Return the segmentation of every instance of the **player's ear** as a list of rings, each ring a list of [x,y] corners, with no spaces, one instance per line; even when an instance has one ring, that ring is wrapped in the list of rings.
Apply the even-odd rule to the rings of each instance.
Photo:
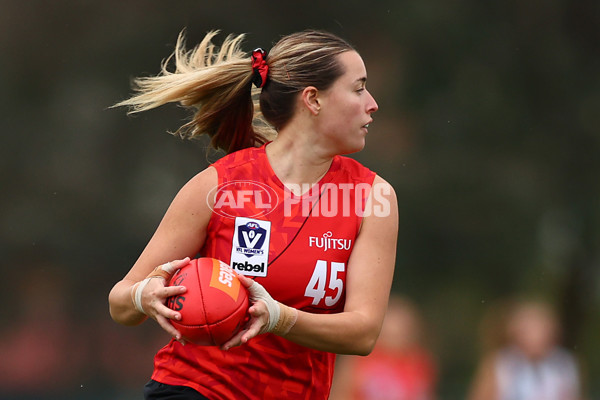
[[[320,111],[321,107],[319,95],[319,91],[316,87],[312,86],[308,86],[302,91],[301,95],[301,99],[303,104],[310,113],[314,115],[318,115]]]

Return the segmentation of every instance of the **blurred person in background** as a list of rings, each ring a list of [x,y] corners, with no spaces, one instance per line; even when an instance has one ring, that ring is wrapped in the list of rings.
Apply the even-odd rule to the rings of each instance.
[[[73,298],[68,277],[58,266],[35,260],[31,262],[35,267],[25,274],[23,270],[29,265],[7,271],[5,278],[16,290],[11,302],[16,312],[10,323],[0,334],[0,398],[5,400],[14,399],[24,400],[33,399],[64,399],[81,391],[81,382],[85,378],[86,368],[85,360],[89,354],[89,345],[85,334],[75,322],[70,312]]]
[[[500,309],[494,308],[490,309],[490,313],[482,325],[484,343],[488,349],[479,366],[470,389],[469,400],[581,400],[580,374],[575,357],[571,352],[560,346],[560,326],[554,310],[545,302],[528,300],[509,304]]]
[[[394,294],[390,300],[379,339],[372,353],[367,357],[347,356],[339,356],[330,400],[431,400],[435,398],[435,389],[437,378],[436,362],[430,351],[423,344],[422,318],[418,309],[412,302]]]

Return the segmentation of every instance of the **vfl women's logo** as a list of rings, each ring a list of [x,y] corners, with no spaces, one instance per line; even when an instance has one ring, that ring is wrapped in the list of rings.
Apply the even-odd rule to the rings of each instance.
[[[262,249],[266,236],[266,230],[260,226],[257,222],[249,222],[246,224],[238,227],[238,245],[237,251],[242,254],[246,255],[247,257],[251,257],[256,254],[264,254],[264,250]]]
[[[231,259],[230,264],[233,270],[244,275],[263,277],[267,276],[270,239],[271,222],[243,217],[236,217],[232,245]]]
[[[352,245],[352,239],[346,239],[332,238],[333,234],[330,230],[319,237],[309,236],[309,247],[315,247],[323,249],[324,252],[330,249],[339,250],[350,250]]]

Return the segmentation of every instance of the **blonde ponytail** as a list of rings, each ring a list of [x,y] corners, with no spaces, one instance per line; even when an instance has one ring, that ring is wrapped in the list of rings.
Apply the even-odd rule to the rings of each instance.
[[[185,49],[185,32],[180,33],[173,54],[162,63],[160,75],[134,79],[135,96],[118,103],[113,107],[124,106],[130,107],[129,113],[135,113],[152,109],[168,103],[178,103],[183,107],[194,110],[193,118],[173,133],[183,138],[195,138],[205,134],[210,135],[212,146],[230,152],[263,144],[274,131],[262,121],[260,114],[254,112],[253,92],[258,93],[251,86],[253,74],[250,57],[240,49],[245,35],[228,36],[219,49],[212,43],[212,39],[219,31],[210,31],[198,45],[189,51]],[[169,72],[168,67],[174,61],[175,72]]]

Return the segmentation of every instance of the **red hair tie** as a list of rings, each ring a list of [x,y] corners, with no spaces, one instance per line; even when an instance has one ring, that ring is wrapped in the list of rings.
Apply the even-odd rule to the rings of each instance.
[[[253,49],[251,57],[252,62],[253,76],[252,83],[258,88],[262,88],[266,82],[267,78],[268,70],[268,66],[265,59],[266,58],[266,54],[264,50],[260,48],[258,48],[254,50]]]

